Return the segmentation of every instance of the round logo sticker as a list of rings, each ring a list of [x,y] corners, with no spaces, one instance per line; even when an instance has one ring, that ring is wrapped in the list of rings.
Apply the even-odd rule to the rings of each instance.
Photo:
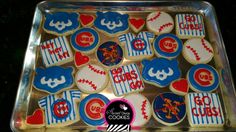
[[[71,110],[70,106],[71,107],[70,103],[66,100],[62,99],[63,100],[58,100],[52,105],[53,111],[53,115],[58,118],[64,118],[68,116]]]
[[[135,38],[131,43],[134,50],[141,51],[145,50],[146,48],[146,43],[144,39],[139,38]]]

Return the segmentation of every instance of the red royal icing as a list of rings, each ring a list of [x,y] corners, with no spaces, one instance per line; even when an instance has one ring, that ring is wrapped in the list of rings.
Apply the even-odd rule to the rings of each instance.
[[[178,48],[178,45],[175,39],[168,37],[164,37],[166,38],[161,39],[159,43],[159,46],[160,48],[163,52],[172,53],[176,52]]]
[[[213,84],[214,78],[213,80],[213,76],[211,72],[212,71],[210,71],[206,69],[199,69],[195,72],[194,77],[195,80],[199,85],[204,86],[211,86],[209,85]]]
[[[83,54],[79,52],[75,52],[75,56],[74,61],[75,59],[75,65],[78,67],[89,62],[89,57],[84,55],[81,55]]]
[[[102,114],[103,108],[105,105],[105,104],[101,99],[95,98],[93,99],[91,99],[87,104],[85,108],[87,115],[92,119],[93,119],[97,120],[102,118]]]
[[[44,118],[43,114],[44,114],[42,109],[36,109],[32,115],[28,116],[27,117],[26,121],[28,124],[35,125],[39,125],[44,124]]]
[[[182,78],[183,79],[180,79],[176,81],[175,80],[172,84],[172,88],[173,88],[177,91],[187,93],[189,88],[188,81],[186,79]]]
[[[138,31],[145,23],[144,19],[140,18],[132,18],[130,19],[129,20],[131,25],[133,25]]]
[[[93,22],[94,21],[94,17],[92,15],[88,15],[82,14],[81,13],[80,18],[82,25],[86,26],[87,25]]]

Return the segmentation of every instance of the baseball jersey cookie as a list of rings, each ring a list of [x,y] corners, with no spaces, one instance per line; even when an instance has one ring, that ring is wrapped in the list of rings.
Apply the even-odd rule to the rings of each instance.
[[[77,85],[77,86],[82,92],[90,94],[92,93],[96,93],[102,91],[105,87],[106,86],[108,81],[108,77],[107,73],[104,68],[98,65],[93,64],[89,64],[79,69],[75,76],[75,81]]]
[[[132,30],[136,33],[137,33],[142,30],[145,24],[145,20],[142,18],[137,17],[133,17],[129,19],[129,24]]]
[[[91,53],[95,50],[99,43],[100,39],[98,34],[94,29],[90,28],[82,28],[76,31],[76,32],[72,34],[71,39],[71,43],[73,47],[76,51],[80,51],[84,53],[90,54]]]
[[[171,16],[167,13],[159,11],[155,11],[157,12],[153,12],[148,15],[146,20],[147,28],[150,31],[156,34],[170,33],[174,27],[174,22]]]
[[[61,96],[53,94],[47,96],[42,98],[38,101],[39,107],[45,110],[45,117],[46,127],[61,127],[69,125],[74,123],[80,120],[78,110],[78,106],[77,104],[80,100],[80,96],[81,92],[77,90],[69,90],[62,92]]]
[[[32,115],[28,115],[26,118],[25,124],[26,122],[27,126],[35,128],[39,128],[45,126],[45,122],[44,111],[41,109],[39,108],[35,110]]]
[[[181,79],[178,79],[172,82],[171,83],[169,87],[172,92],[178,95],[184,96],[185,95],[188,93],[189,87],[188,80],[184,78],[179,78]]]
[[[186,107],[184,97],[176,95],[176,94],[171,93],[167,92],[168,93],[162,93],[157,96],[154,100],[152,104],[153,111],[153,115],[156,120],[161,123],[168,126],[172,126],[178,124],[183,121],[186,115]]]
[[[190,93],[186,95],[185,100],[186,100],[187,112],[188,119],[190,126],[195,127],[203,126],[218,127],[222,127],[224,124],[224,117],[223,112],[219,98],[217,94],[215,93]]]
[[[140,73],[138,68],[136,64],[130,64],[128,65],[123,66],[116,68],[114,68],[109,71],[110,78],[113,86],[113,91],[116,96],[122,96],[122,95],[131,93],[136,92],[143,91],[144,89],[144,84],[142,80],[141,79]]]
[[[145,82],[156,86],[159,87],[165,87],[171,83],[173,81],[177,79],[181,76],[181,72],[178,66],[178,62],[176,59],[170,60],[163,58],[154,58],[154,59],[150,61],[148,60],[143,60],[142,63],[143,67],[142,76]]]
[[[205,32],[203,19],[201,15],[195,14],[177,14],[175,18],[176,24],[176,33],[179,38],[184,39],[195,37],[205,38]]]
[[[52,66],[55,65],[61,65],[69,62],[73,60],[73,55],[71,49],[67,40],[65,36],[61,37],[60,37],[43,42],[40,45],[40,52],[42,57],[43,63],[46,67]]]
[[[205,64],[211,61],[214,55],[214,52],[212,47],[210,43],[204,39],[198,38],[194,38],[187,40],[184,44],[182,53],[184,58],[190,63],[194,65],[197,64]]]
[[[86,14],[80,14],[80,18],[79,16],[80,20],[80,22],[83,27],[88,27],[92,26],[95,19],[96,18],[92,15]]]
[[[73,13],[63,12],[56,12],[51,14],[47,13],[46,16],[45,21],[43,27],[44,30],[48,33],[54,34],[57,35],[67,35],[72,33],[79,28],[80,24],[78,21],[78,18],[79,14],[72,12]]]
[[[125,44],[125,56],[127,59],[134,60],[141,60],[145,58],[149,58],[153,56],[154,53],[153,52],[151,44],[154,38],[154,34],[153,34],[149,32],[140,32],[137,36],[131,33],[121,35],[119,38],[120,43]]]
[[[117,36],[128,31],[129,26],[128,25],[128,14],[121,14],[117,12],[99,12],[99,11],[96,13],[97,17],[94,22],[94,27],[95,25],[96,29],[104,33],[109,36]]]
[[[142,126],[146,124],[150,119],[152,114],[151,109],[151,105],[147,98],[144,96],[140,94],[136,93],[132,94],[131,94],[124,97],[124,99],[125,99],[132,104],[135,110],[135,114],[136,113],[134,118],[134,122],[133,122],[132,126]]]
[[[153,46],[154,44],[154,49],[155,53],[158,57],[162,57],[164,58],[171,59],[175,58],[181,53],[183,45],[181,40],[176,36],[173,34],[162,34],[158,36],[154,41]]]
[[[57,66],[53,66],[45,69],[41,68],[36,68],[36,74],[34,78],[33,84],[36,89],[42,91],[49,93],[57,93],[63,90],[73,87],[74,83],[73,73],[74,69],[71,67],[64,68]]]
[[[211,92],[217,89],[219,84],[219,76],[216,70],[217,69],[215,69],[209,65],[205,64],[199,64],[190,68],[190,69],[187,74],[187,78],[190,85],[190,88],[196,92]]]
[[[106,106],[109,102],[109,99],[103,95],[101,94],[91,94],[86,97],[80,102],[79,111],[81,119],[87,124],[93,126],[100,126],[104,124],[105,122],[104,115],[103,117],[103,112]]]

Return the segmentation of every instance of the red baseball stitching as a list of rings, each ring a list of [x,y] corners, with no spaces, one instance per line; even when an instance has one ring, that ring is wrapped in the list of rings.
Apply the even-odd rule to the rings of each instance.
[[[207,46],[204,40],[205,39],[201,39],[202,44],[203,46],[208,52],[213,53],[213,51],[208,47]]]
[[[158,12],[155,16],[147,20],[148,21],[153,21],[158,18],[161,14],[161,12]]]
[[[165,28],[173,25],[173,23],[169,23],[171,22],[167,23],[161,26],[160,27],[158,30],[160,32]]]
[[[105,73],[107,72],[103,71],[97,69],[91,65],[89,65],[88,68],[96,73],[103,75],[107,74]]]
[[[92,81],[91,81],[84,79],[80,79],[76,81],[79,83],[83,83],[87,84],[93,88],[95,91],[97,87]]]
[[[146,110],[147,100],[145,100],[142,102],[142,106],[141,110],[142,112],[143,118],[147,120],[148,118],[148,114],[147,116]]]
[[[192,51],[197,61],[199,61],[201,59],[197,52],[196,51],[196,50],[189,46],[186,46],[186,48],[187,48],[191,51]]]

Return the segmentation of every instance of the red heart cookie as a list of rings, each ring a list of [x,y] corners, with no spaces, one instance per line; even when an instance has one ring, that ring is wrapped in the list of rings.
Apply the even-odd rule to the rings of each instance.
[[[79,67],[89,62],[89,57],[84,55],[81,55],[83,54],[79,52],[75,52],[74,61],[75,59],[75,64],[78,68]]]
[[[177,94],[182,95],[186,95],[184,94],[188,93],[189,87],[188,81],[186,79],[182,78],[177,80],[176,80],[171,83],[170,87],[171,91]]]
[[[83,27],[84,25],[84,27],[88,26],[92,25],[92,24],[94,21],[95,20],[93,15],[81,14],[80,17],[80,21]]]
[[[135,32],[139,32],[143,27],[145,23],[145,20],[141,18],[131,18],[130,20],[129,18],[129,22],[131,26],[131,27]]]
[[[44,123],[44,113],[42,109],[36,109],[33,113],[32,115],[28,116],[27,115],[26,123],[32,125],[43,125]]]

